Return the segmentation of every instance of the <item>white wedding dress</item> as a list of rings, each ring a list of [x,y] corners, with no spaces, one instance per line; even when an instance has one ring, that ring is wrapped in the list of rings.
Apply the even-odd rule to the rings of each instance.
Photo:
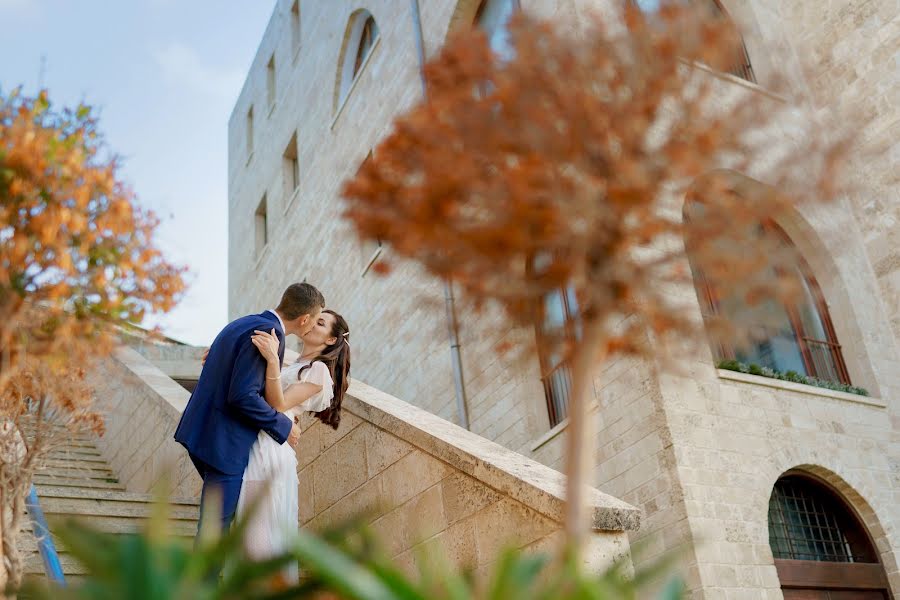
[[[295,452],[287,443],[279,444],[266,433],[260,430],[257,441],[252,446],[248,465],[245,470],[236,515],[239,520],[246,517],[250,507],[262,491],[267,491],[266,496],[257,501],[254,512],[245,532],[245,551],[250,558],[260,560],[276,556],[287,550],[293,537],[299,529],[297,460]],[[298,377],[298,372],[310,362],[306,360],[297,362],[283,369],[280,382],[284,391],[296,383],[313,383],[322,386],[322,390],[299,406],[284,413],[292,419],[304,412],[319,412],[328,408],[333,397],[333,381],[325,363],[315,362]],[[284,574],[288,581],[297,582],[299,575],[296,563],[292,563],[285,570]]]

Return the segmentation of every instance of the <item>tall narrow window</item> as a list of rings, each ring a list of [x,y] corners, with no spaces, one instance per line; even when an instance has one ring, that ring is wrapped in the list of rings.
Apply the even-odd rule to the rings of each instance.
[[[276,82],[275,59],[273,53],[267,65],[267,101],[270,109],[274,106],[276,98]]]
[[[551,348],[549,341],[558,335],[559,331],[569,329],[578,310],[577,301],[572,287],[546,295],[544,302],[544,318],[537,328],[538,353],[542,372],[542,381],[548,410],[548,414],[551,428],[567,418],[569,401],[572,390],[572,376],[570,364],[556,351]],[[574,335],[573,331],[566,331],[567,335]]]
[[[262,253],[268,241],[267,214],[267,196],[264,194],[255,212],[255,256],[258,258]]]
[[[295,56],[299,50],[301,41],[301,20],[299,0],[295,0],[291,8],[290,18],[291,30],[292,56]]]
[[[297,140],[297,134],[294,133],[283,154],[283,177],[285,188],[285,201],[284,206],[287,207],[288,203],[295,192],[299,189],[300,179]]]
[[[254,124],[254,116],[253,107],[251,106],[248,110],[246,120],[246,148],[248,159],[248,161],[253,152]]]
[[[360,40],[357,49],[354,65],[353,75],[356,76],[365,60],[371,52],[379,32],[378,27],[373,16],[369,15],[363,25]]]
[[[545,295],[541,308],[541,319],[535,325],[538,354],[541,370],[541,379],[546,399],[550,426],[554,427],[567,417],[570,397],[572,390],[572,374],[570,365],[565,359],[557,345],[563,340],[577,340],[582,335],[577,325],[579,313],[578,301],[573,287],[568,286]],[[549,265],[547,258],[539,255],[532,260],[529,267],[533,274],[538,274]]]

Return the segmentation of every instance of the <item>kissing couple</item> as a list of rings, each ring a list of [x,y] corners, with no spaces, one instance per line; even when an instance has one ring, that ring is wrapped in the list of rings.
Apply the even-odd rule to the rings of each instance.
[[[248,557],[258,560],[273,557],[285,551],[298,528],[298,482],[296,450],[301,432],[299,415],[304,412],[314,413],[319,420],[335,429],[339,426],[342,400],[349,384],[350,359],[349,326],[341,315],[325,308],[323,293],[308,283],[294,283],[285,290],[277,308],[233,320],[216,337],[204,356],[202,372],[175,432],[175,439],[185,447],[202,480],[200,528],[211,509],[221,520],[222,530],[227,530],[234,518],[247,518],[248,507],[255,505],[246,529],[244,545]],[[286,335],[295,335],[303,342],[299,360],[283,368]],[[286,567],[285,577],[294,582],[298,580],[297,565]]]

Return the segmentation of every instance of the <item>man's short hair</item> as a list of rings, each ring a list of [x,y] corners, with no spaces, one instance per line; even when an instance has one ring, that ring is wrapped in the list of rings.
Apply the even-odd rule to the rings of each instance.
[[[303,315],[318,313],[325,305],[324,295],[315,286],[305,283],[295,283],[289,286],[284,292],[277,309],[284,319],[289,321],[297,318]]]

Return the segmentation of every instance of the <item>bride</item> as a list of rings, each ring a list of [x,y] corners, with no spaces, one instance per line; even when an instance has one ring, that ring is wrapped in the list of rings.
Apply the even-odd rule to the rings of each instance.
[[[303,349],[298,361],[282,370],[278,355],[279,342],[275,334],[256,330],[251,340],[267,361],[265,400],[276,410],[298,422],[301,412],[311,412],[324,423],[337,430],[340,420],[341,404],[349,382],[350,361],[349,328],[344,318],[335,312],[327,309],[322,311],[311,331],[302,337]],[[236,513],[238,519],[246,518],[249,507],[256,503],[245,532],[245,551],[251,559],[262,560],[285,552],[298,528],[298,489],[297,458],[294,450],[286,444],[280,445],[261,430],[252,448],[248,465],[245,470]],[[285,569],[285,577],[292,582],[298,581],[298,566],[294,563]],[[263,490],[267,495],[258,498]]]

